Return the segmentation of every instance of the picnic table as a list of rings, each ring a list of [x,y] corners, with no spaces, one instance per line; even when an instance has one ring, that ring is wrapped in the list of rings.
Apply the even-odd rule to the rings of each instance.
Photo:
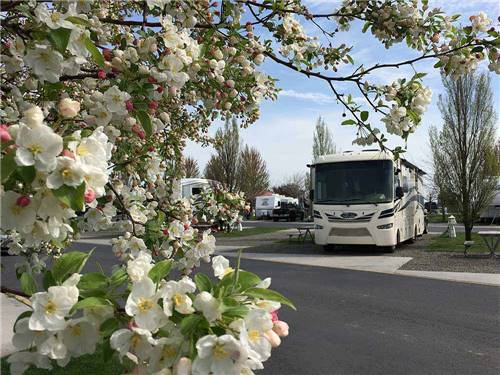
[[[309,236],[312,242],[314,240],[311,229],[312,230],[314,229],[314,225],[308,225],[306,226],[299,226],[296,228],[298,232],[299,233],[293,233],[288,235],[289,237],[289,241],[291,241],[292,237],[296,235],[297,235],[298,239],[305,243],[307,236]]]
[[[497,248],[500,243],[500,231],[480,231],[479,230],[478,235],[482,237],[486,245],[490,251],[490,255],[493,256],[498,256],[496,253]]]

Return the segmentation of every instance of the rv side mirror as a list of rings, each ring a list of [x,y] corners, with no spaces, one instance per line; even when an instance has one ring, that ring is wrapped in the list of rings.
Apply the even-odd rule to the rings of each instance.
[[[401,186],[397,186],[395,192],[396,197],[398,198],[402,198],[404,195],[404,191],[402,187]]]
[[[312,188],[309,193],[309,197],[310,201],[314,201],[314,191]]]

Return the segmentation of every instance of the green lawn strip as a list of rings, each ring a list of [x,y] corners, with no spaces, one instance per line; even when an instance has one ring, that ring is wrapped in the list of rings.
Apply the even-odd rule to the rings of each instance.
[[[457,233],[457,237],[453,238],[438,236],[431,236],[430,241],[427,247],[427,251],[436,252],[464,252],[464,245],[465,237],[464,233]],[[476,242],[472,247],[468,249],[468,253],[488,253],[489,250],[481,237],[476,233],[472,233],[472,240]]]
[[[23,374],[27,375],[56,375],[79,374],[113,375],[119,375],[127,372],[120,363],[117,356],[115,354],[109,361],[104,361],[102,350],[98,347],[96,353],[82,356],[71,360],[66,367],[58,367],[54,360],[52,370],[45,370],[32,367]],[[7,362],[7,357],[3,357],[1,360],[1,375],[10,375],[10,366]]]
[[[229,233],[223,232],[219,232],[215,234],[216,238],[223,238],[244,237],[254,235],[271,233],[286,229],[288,228],[280,227],[256,227],[252,228],[248,228],[241,231],[235,230]]]

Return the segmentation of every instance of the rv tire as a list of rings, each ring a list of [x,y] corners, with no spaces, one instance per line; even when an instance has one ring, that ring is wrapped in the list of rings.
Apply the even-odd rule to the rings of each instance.
[[[392,253],[394,253],[396,249],[396,246],[394,245],[392,246],[387,246],[384,248],[385,252]]]

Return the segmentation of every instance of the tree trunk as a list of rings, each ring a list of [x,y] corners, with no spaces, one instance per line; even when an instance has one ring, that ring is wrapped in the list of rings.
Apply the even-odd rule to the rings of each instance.
[[[445,202],[442,198],[441,202],[442,210],[442,221],[445,222],[446,222],[445,207]]]
[[[469,220],[465,221],[464,219],[465,237],[465,241],[471,241],[472,239],[472,233],[473,223]]]

